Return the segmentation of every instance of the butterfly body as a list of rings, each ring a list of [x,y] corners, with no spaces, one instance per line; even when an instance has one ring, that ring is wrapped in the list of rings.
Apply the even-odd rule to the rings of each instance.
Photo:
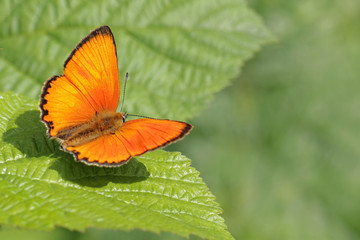
[[[94,30],[77,45],[64,64],[63,75],[51,77],[46,81],[42,90],[40,101],[41,119],[46,126],[48,135],[61,143],[61,149],[74,155],[75,160],[91,165],[110,167],[119,166],[127,162],[131,158],[174,142],[185,136],[193,127],[189,124],[184,122],[164,119],[142,118],[125,121],[127,114],[116,112],[120,96],[120,84],[116,50],[113,34],[107,25]]]
[[[107,111],[95,114],[93,118],[90,121],[63,129],[60,129],[55,137],[61,141],[64,146],[70,146],[75,147],[95,140],[105,135],[114,134],[120,128],[123,123],[125,114],[114,112]]]

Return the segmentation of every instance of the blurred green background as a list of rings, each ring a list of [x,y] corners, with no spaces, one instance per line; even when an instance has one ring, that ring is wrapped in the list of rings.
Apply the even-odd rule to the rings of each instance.
[[[360,27],[360,1],[355,0],[335,1],[318,0],[294,1],[283,0],[271,1],[263,1],[250,1],[250,6],[263,17],[265,23],[279,39],[276,43],[265,47],[243,69],[242,75],[229,87],[217,95],[210,108],[199,116],[194,122],[196,128],[194,133],[181,143],[184,147],[192,149],[185,152],[192,159],[197,160],[192,163],[197,167],[224,209],[224,217],[233,235],[238,239],[360,239],[360,162],[360,108]]]
[[[190,122],[196,127],[186,139],[167,148],[168,150],[181,151],[193,161],[193,166],[197,168],[224,210],[223,216],[231,232],[236,239],[360,239],[360,233],[360,146],[360,27],[360,0],[333,1],[329,0],[306,0],[302,1],[288,0],[250,0],[249,5],[263,18],[264,22],[277,37],[277,42],[265,47],[250,61],[245,64],[242,74],[233,81],[231,85],[216,95],[210,106]],[[126,232],[89,229],[84,234],[61,229],[49,233],[2,228],[0,239],[182,239],[172,234],[164,233],[160,235],[138,231]]]

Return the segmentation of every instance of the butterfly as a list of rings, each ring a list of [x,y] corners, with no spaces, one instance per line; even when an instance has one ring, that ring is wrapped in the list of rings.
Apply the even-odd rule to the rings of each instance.
[[[93,31],[78,44],[64,63],[63,74],[59,76],[55,75],[47,80],[43,87],[40,99],[41,120],[46,125],[48,137],[57,139],[60,143],[61,149],[74,155],[75,161],[79,161],[89,165],[103,166],[108,167],[119,166],[128,162],[130,158],[161,147],[178,140],[185,136],[193,127],[189,124],[184,122],[164,119],[140,118],[126,121],[128,114],[121,112],[116,112],[120,96],[120,84],[115,40],[109,26],[101,26]]]

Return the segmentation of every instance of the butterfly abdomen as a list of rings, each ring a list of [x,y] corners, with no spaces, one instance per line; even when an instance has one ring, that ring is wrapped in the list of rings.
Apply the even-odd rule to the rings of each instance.
[[[59,140],[63,141],[62,144],[66,146],[71,146],[73,147],[82,145],[90,142],[95,140],[104,135],[113,134],[120,128],[122,124],[123,114],[114,112],[105,112],[95,115],[91,121],[81,124],[64,129],[60,130],[56,136]]]

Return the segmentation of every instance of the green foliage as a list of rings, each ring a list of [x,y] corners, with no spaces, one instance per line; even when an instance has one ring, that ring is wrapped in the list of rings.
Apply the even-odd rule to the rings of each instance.
[[[279,0],[275,1],[259,0],[252,0],[256,9],[264,18],[266,23],[277,36],[278,42],[263,48],[255,58],[247,63],[240,79],[229,88],[217,95],[214,104],[198,118],[193,120],[198,130],[176,146],[177,151],[183,145],[187,155],[196,160],[192,163],[200,172],[224,210],[224,217],[229,228],[236,239],[260,239],[275,240],[282,239],[301,240],[305,239],[328,240],[353,240],[360,239],[360,150],[360,29],[356,23],[360,21],[360,1],[356,0],[337,1],[333,0]],[[227,165],[218,159],[226,159]],[[221,116],[220,120],[211,116]]]
[[[1,121],[0,136],[2,137],[0,159],[0,223],[9,224],[28,228],[46,230],[52,229],[55,225],[77,230],[83,230],[87,227],[92,226],[107,228],[128,230],[138,228],[155,232],[166,231],[174,232],[183,236],[187,236],[192,233],[207,239],[228,239],[232,238],[219,214],[221,210],[196,170],[190,166],[190,160],[178,153],[171,153],[163,151],[155,151],[133,159],[127,164],[119,168],[108,168],[90,167],[81,163],[76,163],[71,155],[58,150],[59,146],[55,141],[48,141],[43,124],[38,121],[39,113],[34,103],[15,95],[3,94],[0,101],[0,116]]]
[[[167,231],[183,236],[192,234],[209,239],[232,239],[220,215],[221,210],[196,170],[190,166],[190,160],[179,154],[160,151],[152,152],[132,160],[122,167],[113,169],[90,167],[73,161],[72,156],[59,150],[58,144],[45,136],[45,128],[39,121],[39,112],[33,100],[38,99],[43,82],[52,75],[61,74],[63,62],[75,45],[93,29],[105,24],[112,28],[116,42],[121,76],[129,71],[130,79],[127,91],[126,108],[129,113],[176,119],[189,119],[205,107],[215,93],[228,84],[239,73],[241,65],[271,37],[259,18],[242,1],[234,0],[143,1],[139,0],[125,1],[82,1],[0,0],[0,90],[17,92],[28,97],[6,93],[0,96],[0,223],[24,228],[49,230],[59,225],[69,229],[82,230],[91,226],[125,230],[137,228],[154,232]]]
[[[43,82],[52,75],[61,73],[63,63],[76,44],[92,30],[101,25],[109,25],[113,31],[117,46],[120,76],[124,76],[127,71],[131,75],[127,92],[126,107],[128,112],[159,117],[187,119],[196,114],[211,100],[213,93],[228,85],[230,80],[237,75],[243,62],[259,49],[259,45],[269,40],[270,36],[260,20],[242,1],[235,0],[147,1],[140,0],[122,1],[92,1],[85,4],[82,0],[68,1],[43,1],[39,0],[25,1],[10,1],[0,0],[0,19],[0,70],[0,89],[4,91],[11,90],[34,99],[38,98]]]

